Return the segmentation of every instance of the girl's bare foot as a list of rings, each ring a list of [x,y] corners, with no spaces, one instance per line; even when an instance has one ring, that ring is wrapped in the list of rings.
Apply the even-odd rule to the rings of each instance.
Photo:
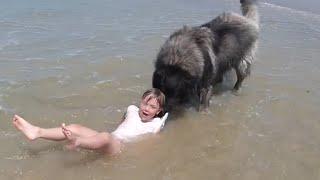
[[[78,141],[76,140],[78,139],[77,136],[74,135],[74,133],[72,133],[72,131],[67,128],[64,123],[61,126],[63,134],[64,134],[66,138],[69,142],[69,143],[66,147],[71,150],[75,150],[79,145]]]
[[[13,123],[16,128],[22,132],[23,132],[26,137],[30,140],[34,140],[40,136],[40,128],[35,126],[31,124],[21,117],[17,115],[14,115],[13,119]]]

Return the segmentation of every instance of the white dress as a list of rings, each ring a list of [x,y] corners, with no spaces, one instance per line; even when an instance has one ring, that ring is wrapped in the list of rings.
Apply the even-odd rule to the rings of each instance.
[[[126,116],[124,121],[118,126],[116,130],[111,133],[114,136],[122,141],[127,142],[131,141],[141,135],[151,133],[156,133],[160,131],[163,127],[167,118],[168,114],[165,115],[161,118],[155,118],[151,121],[147,122],[142,122],[142,121],[139,115],[139,108],[134,105],[130,105],[129,107],[128,105]]]

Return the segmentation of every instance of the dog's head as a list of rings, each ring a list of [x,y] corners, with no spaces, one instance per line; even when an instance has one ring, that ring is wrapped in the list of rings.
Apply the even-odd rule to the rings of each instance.
[[[156,69],[153,75],[153,87],[161,90],[165,94],[166,98],[166,110],[170,111],[174,108],[182,106],[195,106],[198,102],[199,97],[198,96],[197,90],[199,82],[198,82],[197,78],[192,77],[189,73],[177,67],[173,66],[167,66],[165,67]]]

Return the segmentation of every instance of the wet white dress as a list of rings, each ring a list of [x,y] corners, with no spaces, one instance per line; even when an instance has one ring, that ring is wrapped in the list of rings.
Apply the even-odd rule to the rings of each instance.
[[[133,140],[137,138],[139,136],[145,134],[152,133],[156,133],[160,131],[163,127],[167,118],[168,114],[167,112],[162,118],[155,118],[151,121],[147,122],[142,122],[142,121],[139,115],[139,108],[134,105],[130,105],[127,109],[125,120],[118,126],[116,130],[111,133],[113,136],[120,140],[124,142],[128,142]]]

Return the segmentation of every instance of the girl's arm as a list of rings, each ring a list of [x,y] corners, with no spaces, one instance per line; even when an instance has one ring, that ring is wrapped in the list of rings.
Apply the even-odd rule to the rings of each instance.
[[[124,121],[126,117],[127,113],[124,113],[121,119],[121,120],[118,125],[122,124]]]
[[[130,107],[129,105],[122,117],[120,122],[119,122],[118,126],[123,123],[127,116],[128,112],[130,108],[134,108],[135,106],[134,105],[130,105]]]

